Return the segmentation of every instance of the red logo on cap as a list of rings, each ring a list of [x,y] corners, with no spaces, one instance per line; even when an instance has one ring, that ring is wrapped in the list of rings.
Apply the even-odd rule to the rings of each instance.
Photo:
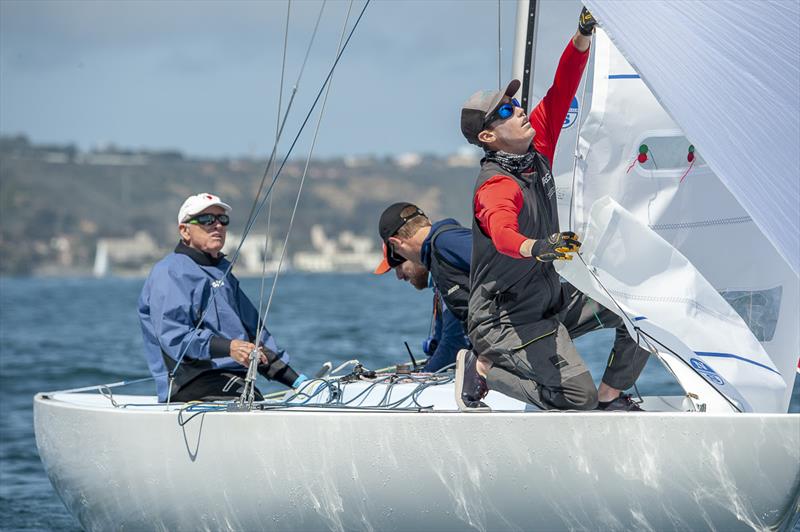
[[[207,197],[207,199],[211,200],[214,198],[210,195],[205,196]]]

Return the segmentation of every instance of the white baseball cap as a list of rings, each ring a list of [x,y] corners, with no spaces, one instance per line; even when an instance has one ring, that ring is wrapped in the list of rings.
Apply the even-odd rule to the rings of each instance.
[[[179,211],[178,218],[178,223],[185,223],[193,216],[212,206],[221,206],[227,214],[232,210],[230,206],[222,201],[218,196],[207,193],[200,193],[187,198],[182,205]]]

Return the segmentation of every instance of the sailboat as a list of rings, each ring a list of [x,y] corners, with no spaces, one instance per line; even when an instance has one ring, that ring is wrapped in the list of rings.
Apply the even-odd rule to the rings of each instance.
[[[800,493],[800,416],[785,414],[798,358],[798,280],[792,257],[781,254],[763,233],[765,223],[727,185],[741,178],[721,171],[712,163],[720,153],[685,130],[680,113],[671,114],[661,85],[648,83],[647,69],[629,61],[643,40],[624,41],[618,20],[656,5],[675,15],[669,4],[590,2],[589,6],[604,28],[595,38],[591,73],[561,147],[575,145],[575,159],[556,171],[562,197],[561,223],[585,234],[582,256],[560,270],[563,276],[622,316],[633,335],[673,372],[686,394],[674,397],[644,397],[643,413],[545,412],[492,391],[486,398],[492,412],[460,413],[455,406],[452,373],[371,372],[354,361],[304,385],[302,389],[243,410],[224,403],[158,404],[155,397],[118,394],[115,386],[92,387],[92,393],[54,392],[38,394],[33,401],[37,447],[52,484],[64,503],[85,529],[231,530],[362,530],[699,529],[790,529],[797,518]],[[720,241],[710,253],[693,231],[707,226]],[[545,9],[522,1],[518,11],[540,21]],[[575,16],[568,21],[548,20],[571,34]],[[682,149],[697,159],[685,177],[688,165]],[[649,159],[639,161],[640,145],[647,144]],[[731,268],[744,255],[753,266]],[[778,147],[787,142],[777,136],[767,139]],[[692,94],[703,103],[709,96],[701,91]],[[750,272],[762,274],[757,285]]]

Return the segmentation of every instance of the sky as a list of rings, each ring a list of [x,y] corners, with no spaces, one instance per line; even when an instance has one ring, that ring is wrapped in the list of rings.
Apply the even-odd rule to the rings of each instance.
[[[280,88],[287,6],[286,0],[252,1],[30,1],[0,0],[0,134],[24,134],[37,143],[74,143],[84,150],[111,145],[137,149],[175,149],[197,157],[267,157],[274,144],[280,94],[284,113],[323,2],[316,0],[291,1],[283,92]],[[461,105],[475,90],[498,87],[498,10],[501,30],[501,72],[504,83],[510,78],[516,1],[500,0],[439,0],[395,2],[372,0],[334,74],[315,150],[315,156],[394,155],[410,152],[445,155],[466,147],[458,125]],[[350,3],[344,0],[326,1],[316,38],[299,83],[278,151],[286,152],[333,62]],[[308,151],[318,117],[314,113],[295,150]],[[575,2],[543,2],[558,10],[574,11],[576,21],[581,7]],[[347,27],[349,31],[364,5],[364,0],[353,1]]]

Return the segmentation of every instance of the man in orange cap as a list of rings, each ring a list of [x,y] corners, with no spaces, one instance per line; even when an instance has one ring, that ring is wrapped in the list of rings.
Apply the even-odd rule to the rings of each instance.
[[[384,258],[375,270],[375,274],[383,274],[394,268],[397,279],[406,281],[419,290],[431,287],[435,292],[430,336],[424,343],[424,352],[430,357],[423,370],[432,372],[454,363],[458,350],[470,348],[464,327],[469,295],[469,263],[471,251],[471,232],[453,219],[447,219],[434,223],[414,204],[400,202],[389,206],[380,217],[379,234],[383,242]]]

